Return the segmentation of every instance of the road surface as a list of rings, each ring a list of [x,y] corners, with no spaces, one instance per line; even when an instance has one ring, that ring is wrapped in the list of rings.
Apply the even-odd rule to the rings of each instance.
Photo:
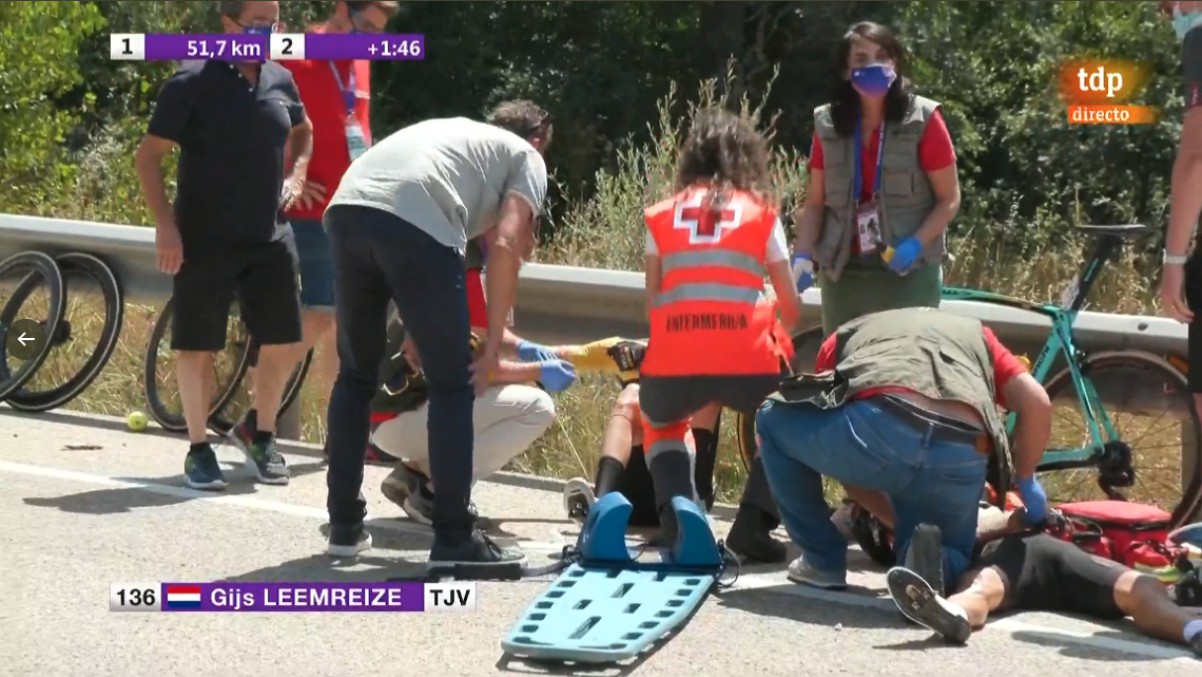
[[[429,531],[408,521],[377,492],[386,468],[369,467],[365,484],[375,548],[352,565],[337,565],[324,555],[325,481],[318,448],[301,444],[285,448],[295,474],[288,487],[252,485],[236,449],[219,449],[231,486],[219,496],[182,487],[182,440],[155,432],[129,433],[121,420],[54,413],[23,416],[0,406],[0,600],[0,674],[49,676],[252,675],[302,676],[555,674],[622,675],[898,675],[998,677],[1049,674],[1065,677],[1193,675],[1201,664],[1183,649],[1141,638],[1120,624],[1109,626],[1034,612],[1000,618],[963,648],[943,645],[923,629],[906,625],[883,593],[883,574],[856,552],[851,592],[830,594],[789,584],[781,567],[744,568],[734,587],[708,599],[687,626],[644,659],[620,668],[557,670],[504,657],[499,642],[546,581],[479,583],[477,611],[452,614],[143,614],[108,611],[109,584],[128,581],[376,580],[418,572],[430,543]],[[476,500],[482,513],[499,521],[499,531],[540,558],[575,540],[575,526],[564,519],[556,485],[536,478],[506,475],[478,485]],[[727,529],[732,511],[722,507],[717,516],[720,529]]]

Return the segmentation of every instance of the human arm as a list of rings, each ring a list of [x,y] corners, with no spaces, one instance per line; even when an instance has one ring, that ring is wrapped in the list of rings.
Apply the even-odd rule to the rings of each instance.
[[[172,76],[161,89],[145,135],[135,153],[134,162],[140,185],[155,224],[156,253],[158,270],[173,276],[183,264],[182,242],[167,193],[162,170],[163,160],[183,140],[194,104],[196,85],[192,74],[181,71]]]
[[[929,120],[918,147],[919,165],[927,178],[935,198],[935,204],[913,235],[891,245],[886,257],[891,270],[903,274],[913,267],[923,253],[934,243],[943,237],[950,222],[958,212],[961,198],[954,146],[942,115],[937,109]]]
[[[790,264],[788,249],[783,226],[777,218],[768,243],[766,260],[768,276],[776,296],[782,326],[791,335],[800,325],[802,310],[793,271]]]
[[[998,340],[991,330],[984,328],[984,337],[993,362],[998,404],[1016,414],[1016,424],[1012,435],[1011,452],[1014,463],[1014,484],[1018,489],[1025,506],[1024,516],[1032,522],[1042,522],[1047,516],[1047,497],[1035,476],[1036,470],[1042,458],[1051,435],[1052,404],[1046,390],[1026,369],[1024,365]]]
[[[312,199],[317,199],[312,190],[307,190],[307,173],[313,150],[313,126],[302,102],[294,80],[289,79],[289,93],[292,98],[288,111],[292,127],[289,134],[287,154],[289,165],[286,170],[285,188],[286,194],[285,209],[298,201],[307,207]]]
[[[649,318],[660,291],[662,282],[662,259],[659,255],[658,246],[649,228],[646,235],[645,256],[645,308]]]

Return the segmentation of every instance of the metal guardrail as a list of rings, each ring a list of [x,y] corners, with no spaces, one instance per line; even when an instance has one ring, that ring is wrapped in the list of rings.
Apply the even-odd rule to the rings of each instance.
[[[522,268],[515,323],[521,334],[538,341],[561,343],[588,341],[607,336],[643,337],[647,334],[642,273],[531,263]],[[151,228],[0,214],[0,260],[23,250],[37,249],[53,254],[82,250],[103,257],[122,281],[127,299],[135,303],[162,303],[170,296],[170,279],[155,269],[154,234]],[[1079,315],[1074,333],[1084,350],[1141,349],[1160,355],[1186,355],[1187,327],[1165,318],[1084,312]],[[980,319],[996,331],[1000,339],[1016,351],[1037,352],[1047,337],[1051,326],[1047,317],[1023,310],[971,301],[947,301],[942,306],[948,310]],[[809,290],[803,297],[806,326],[819,324],[820,290]]]

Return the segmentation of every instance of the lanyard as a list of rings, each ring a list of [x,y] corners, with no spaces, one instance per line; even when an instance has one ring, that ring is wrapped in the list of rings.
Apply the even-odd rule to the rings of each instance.
[[[862,153],[861,122],[858,121],[855,130],[854,184],[854,198],[857,203],[860,201],[862,193]],[[883,152],[885,141],[885,122],[882,120],[879,126],[878,135],[878,148],[873,196],[874,198],[880,194],[882,179]]]
[[[341,77],[333,61],[330,61],[329,64],[340,92],[343,96],[348,116],[353,116],[356,96],[355,85],[355,65],[352,61],[349,73],[349,86],[345,86]]]

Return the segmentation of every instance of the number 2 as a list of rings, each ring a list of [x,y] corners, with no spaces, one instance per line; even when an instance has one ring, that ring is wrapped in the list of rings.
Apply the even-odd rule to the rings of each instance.
[[[284,45],[285,45],[282,51],[282,55],[286,55],[288,56],[292,55],[292,50],[293,44],[291,38],[283,38]]]
[[[121,39],[124,44],[124,51],[121,53],[124,55],[132,55],[131,42],[129,37]]]

